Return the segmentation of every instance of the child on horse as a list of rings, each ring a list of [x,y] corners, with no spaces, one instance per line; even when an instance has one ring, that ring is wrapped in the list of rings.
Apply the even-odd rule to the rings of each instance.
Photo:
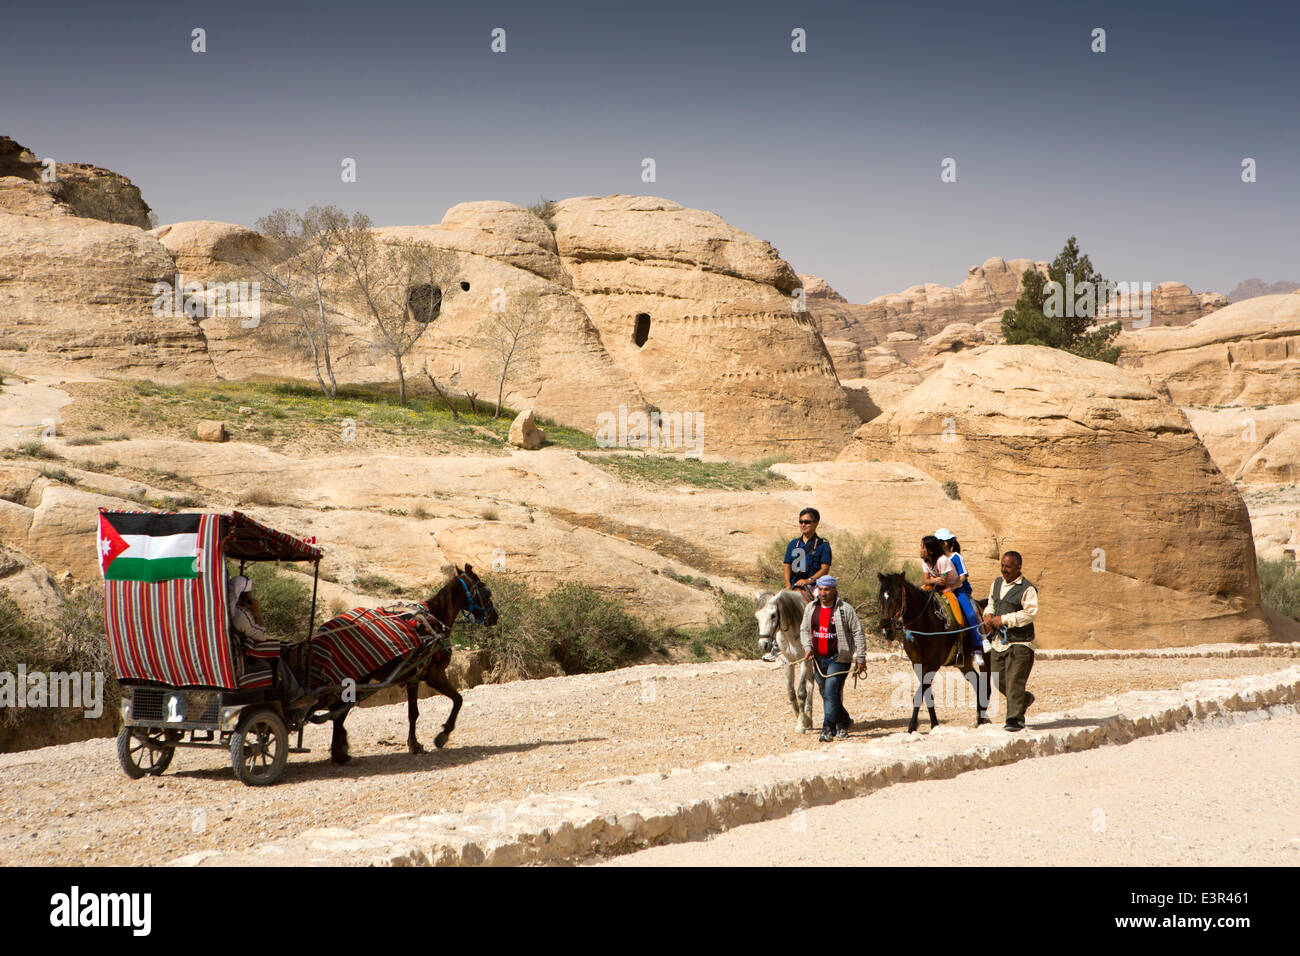
[[[945,551],[943,544],[936,535],[925,535],[922,540],[921,557],[923,565],[923,589],[937,591],[940,599],[951,613],[955,628],[967,629],[958,645],[962,660],[966,657],[967,645],[974,627],[979,619],[972,610],[968,611],[963,608],[960,598],[962,579],[951,558]],[[982,666],[982,655],[975,666]],[[969,594],[969,583],[966,587]],[[939,530],[951,534],[944,529]]]
[[[958,577],[958,585],[953,591],[965,618],[965,623],[978,625],[980,616],[973,600],[972,591],[968,572],[961,554],[961,546],[954,533],[944,527],[935,531],[935,537],[940,541],[945,555],[949,560]],[[976,670],[982,669],[984,661],[982,651],[986,652],[992,649],[979,636],[976,627],[972,627],[965,636],[968,642],[967,646],[972,654],[972,661]]]

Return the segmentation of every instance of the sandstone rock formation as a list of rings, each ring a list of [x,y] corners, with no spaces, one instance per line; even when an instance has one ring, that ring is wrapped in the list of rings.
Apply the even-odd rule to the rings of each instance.
[[[968,323],[953,323],[928,338],[921,344],[911,362],[914,367],[922,371],[935,368],[943,363],[950,354],[994,343],[993,339],[982,330]]]
[[[527,409],[520,412],[510,426],[508,437],[509,443],[516,447],[527,450],[535,450],[541,447],[545,441],[545,432],[536,425],[533,409]]]
[[[0,196],[18,184],[3,181],[10,177],[36,184],[75,216],[148,228],[151,210],[144,201],[138,188],[127,178],[109,170],[88,164],[56,162],[53,167],[54,181],[46,183],[42,176],[47,168],[34,153],[6,136],[0,138]],[[6,206],[4,199],[0,197],[0,206]]]
[[[1117,341],[1122,349],[1119,365],[1165,385],[1178,404],[1286,404],[1300,401],[1300,294],[1256,297],[1232,304],[1181,328],[1153,328],[1124,332]]]
[[[966,278],[960,285],[950,288],[934,283],[911,286],[900,293],[877,297],[864,305],[838,306],[832,311],[823,309],[821,299],[809,299],[809,309],[822,320],[824,336],[855,341],[865,348],[887,338],[890,332],[905,331],[924,339],[939,332],[946,326],[957,322],[973,324],[989,318],[1012,306],[1019,294],[1021,275],[1028,269],[1046,270],[1046,263],[1036,263],[1027,259],[1006,259],[994,257],[970,269]]]
[[[213,376],[199,322],[171,308],[157,309],[157,286],[174,282],[175,264],[165,248],[153,237],[138,228],[68,215],[64,209],[51,207],[43,215],[0,213],[0,364],[20,372],[57,368],[63,371],[77,368],[168,380]]]
[[[822,278],[815,276],[799,274],[798,278],[803,285],[804,292],[806,299],[814,299],[827,302],[847,302],[845,298],[835,290]]]
[[[1271,632],[1261,612],[1249,518],[1241,498],[1214,465],[1182,413],[1149,386],[1114,367],[1040,346],[999,346],[960,352],[892,410],[859,429],[839,460],[897,459],[917,466],[937,481],[955,480],[962,501],[996,539],[998,548],[1022,551],[1027,574],[1043,592],[1038,634],[1042,646],[1139,647],[1269,639]]]
[[[706,423],[705,454],[755,458],[776,453],[808,459],[835,453],[860,420],[850,406],[810,312],[794,311],[799,279],[770,245],[732,226],[714,214],[686,208],[665,199],[620,195],[563,200],[555,208],[556,243],[564,266],[573,279],[574,294],[591,317],[613,359],[628,370],[645,399],[666,413],[699,414]]]
[[[1288,294],[1300,288],[1300,281],[1290,280],[1283,280],[1271,283],[1267,283],[1257,277],[1239,282],[1226,296],[1228,302],[1233,303],[1257,296],[1280,294]]]
[[[268,241],[254,230],[236,224],[201,220],[180,222],[161,226],[149,231],[172,255],[177,270],[186,280],[221,281],[256,278],[250,264],[269,253]]]
[[[825,339],[824,343],[833,363],[836,373],[840,380],[853,379],[867,377],[865,373],[865,361],[863,350],[856,343],[845,340]]]
[[[227,437],[226,427],[224,421],[214,420],[205,420],[197,423],[195,433],[198,440],[210,442],[224,442]]]

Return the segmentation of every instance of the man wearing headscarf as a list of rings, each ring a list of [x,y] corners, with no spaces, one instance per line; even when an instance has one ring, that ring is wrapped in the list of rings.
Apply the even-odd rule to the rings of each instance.
[[[806,607],[801,625],[801,640],[806,659],[815,662],[815,678],[822,696],[824,709],[824,722],[819,740],[823,742],[847,738],[852,721],[842,703],[843,685],[850,670],[849,661],[855,661],[859,674],[865,674],[865,638],[862,626],[854,608],[839,598],[836,578],[825,574],[816,580],[817,600]]]

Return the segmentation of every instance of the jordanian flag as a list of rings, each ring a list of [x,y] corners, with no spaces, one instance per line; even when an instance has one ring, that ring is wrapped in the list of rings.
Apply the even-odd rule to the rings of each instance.
[[[149,582],[198,577],[200,514],[100,513],[98,545],[101,570],[106,580]]]

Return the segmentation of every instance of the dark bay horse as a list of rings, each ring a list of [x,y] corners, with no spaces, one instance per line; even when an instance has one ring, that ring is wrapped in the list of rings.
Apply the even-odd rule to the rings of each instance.
[[[499,619],[489,591],[467,563],[463,570],[457,569],[454,577],[428,600],[422,604],[442,627],[448,639],[458,615],[466,611],[480,624],[493,627]],[[451,700],[452,709],[441,731],[435,738],[435,746],[442,749],[454,728],[463,699],[445,672],[451,658],[449,652],[436,654],[424,670],[415,674],[406,682],[409,726],[408,749],[412,755],[425,752],[416,736],[416,723],[419,713],[417,704],[419,683],[422,681],[435,691]],[[339,765],[350,759],[344,721],[355,703],[339,702],[334,708],[317,720],[332,719],[331,760]],[[358,681],[358,685],[383,682],[403,664],[400,658],[385,664]]]
[[[886,642],[901,641],[903,650],[914,666],[920,683],[913,700],[914,705],[907,731],[911,733],[917,731],[920,706],[924,702],[927,708],[932,728],[939,723],[934,706],[931,682],[942,666],[955,666],[959,640],[964,636],[958,633],[939,633],[952,630],[932,602],[936,594],[910,584],[903,573],[879,573],[881,614],[880,627]],[[977,672],[967,664],[964,675],[975,692],[977,712],[975,727],[990,722],[987,713],[991,655],[986,655],[983,668]],[[981,612],[986,601],[975,601]],[[910,640],[906,636],[908,632],[914,633]]]

